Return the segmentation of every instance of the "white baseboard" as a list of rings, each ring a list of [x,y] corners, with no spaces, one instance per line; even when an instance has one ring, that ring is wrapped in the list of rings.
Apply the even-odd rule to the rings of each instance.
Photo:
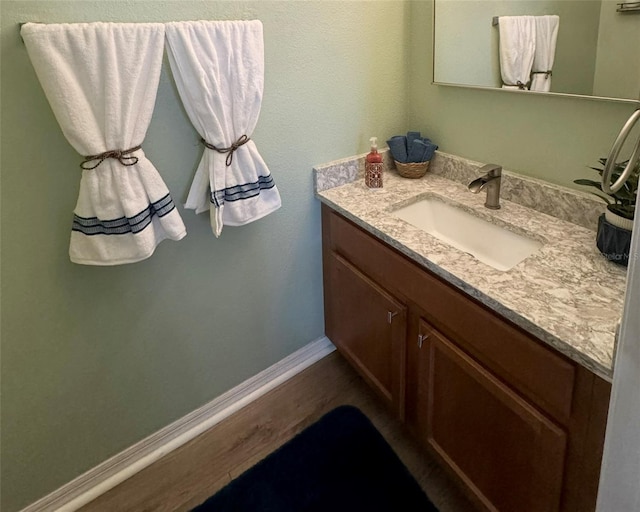
[[[294,353],[201,407],[107,460],[46,496],[23,509],[21,512],[72,512],[80,508],[197,436],[310,366],[335,350],[328,338],[323,337],[308,344]]]

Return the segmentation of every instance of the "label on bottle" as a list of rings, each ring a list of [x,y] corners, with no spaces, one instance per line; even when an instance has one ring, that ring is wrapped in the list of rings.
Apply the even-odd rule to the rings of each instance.
[[[367,163],[365,171],[365,183],[367,187],[372,188],[383,188],[383,163]]]

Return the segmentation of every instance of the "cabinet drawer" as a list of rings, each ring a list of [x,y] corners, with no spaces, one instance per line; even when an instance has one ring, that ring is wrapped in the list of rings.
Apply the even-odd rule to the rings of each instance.
[[[426,415],[426,442],[460,478],[488,511],[505,512],[558,512],[560,503],[567,438],[566,433],[435,331],[431,330],[423,347],[427,375],[420,375],[421,390],[419,404],[420,414]]]
[[[566,421],[571,414],[575,374],[574,364],[509,322],[443,281],[329,209],[323,206],[328,229],[330,247],[341,255],[368,276],[394,294],[416,304],[434,325],[448,337],[458,343],[500,377],[514,384],[522,394],[557,418]]]

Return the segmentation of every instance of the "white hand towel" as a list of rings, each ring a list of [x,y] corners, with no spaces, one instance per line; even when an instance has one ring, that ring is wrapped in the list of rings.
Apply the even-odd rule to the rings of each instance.
[[[207,144],[220,149],[227,149],[240,142],[245,142],[232,152],[223,153],[206,148],[192,184],[185,207],[200,213],[209,209],[213,233],[218,237],[224,225],[240,226],[256,220],[278,209],[281,205],[280,196],[269,170],[251,138],[259,116],[262,99],[264,78],[264,54],[262,22],[256,21],[197,21],[168,23],[166,27],[168,56],[182,102],[194,127]]]
[[[557,38],[559,27],[559,16],[555,15],[535,16],[536,28],[536,43],[532,71],[532,80],[531,91],[549,92],[551,87],[551,73],[554,63]]]
[[[499,21],[499,42],[500,62],[503,88],[510,89],[525,89],[529,81],[535,52],[536,32],[535,20],[533,16],[500,16]]]
[[[84,157],[112,152],[132,150],[142,144],[153,112],[162,62],[164,43],[164,25],[156,23],[136,24],[114,23],[44,24],[26,23],[21,32],[37,75],[57,120],[70,144]],[[186,229],[160,175],[140,148],[122,155],[116,153],[84,162],[78,201],[75,209],[69,255],[73,262],[91,265],[113,265],[140,261],[150,256],[161,241],[167,238],[178,240],[186,236]],[[66,172],[79,172],[73,168]]]

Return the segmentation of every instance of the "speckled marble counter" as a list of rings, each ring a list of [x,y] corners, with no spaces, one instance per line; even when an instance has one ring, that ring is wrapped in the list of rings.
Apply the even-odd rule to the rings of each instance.
[[[594,225],[602,206],[584,194],[508,173],[503,176],[502,209],[494,211],[484,207],[485,193],[472,194],[462,182],[478,176],[477,169],[481,164],[438,152],[431,165],[432,171],[419,180],[403,179],[387,164],[383,189],[367,189],[362,178],[362,157],[334,162],[315,168],[316,196],[324,203],[439,276],[603,378],[611,381],[616,329],[622,315],[626,274],[625,268],[607,261],[595,248],[595,231],[584,226]],[[426,197],[434,197],[457,206],[493,223],[542,242],[542,248],[508,271],[499,271],[392,215],[393,211]],[[529,203],[537,209],[522,206]],[[567,211],[567,204],[576,206]]]

